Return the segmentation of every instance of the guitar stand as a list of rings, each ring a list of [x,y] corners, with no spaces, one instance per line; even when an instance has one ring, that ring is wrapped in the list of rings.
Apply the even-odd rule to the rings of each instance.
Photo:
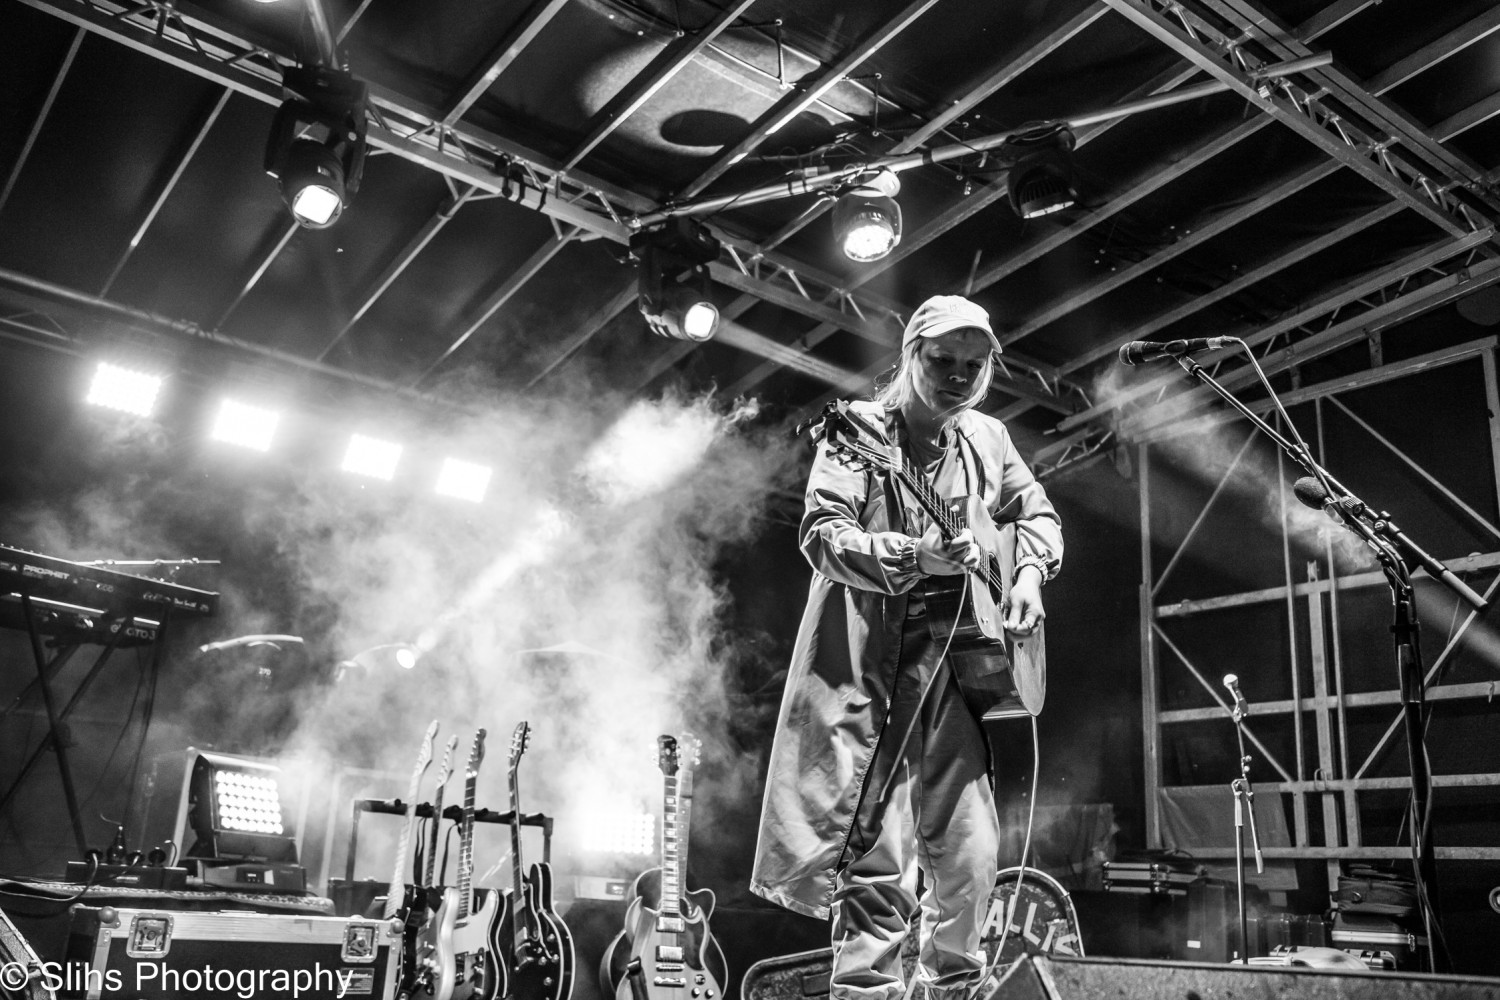
[[[380,814],[406,816],[407,804],[398,799],[366,799],[352,799],[352,813],[347,855],[345,878],[350,883],[355,882],[355,866],[361,813],[367,812]],[[554,818],[542,813],[522,814],[517,821],[521,826],[541,827],[543,834],[542,863],[550,863]],[[511,811],[498,812],[488,808],[479,808],[474,811],[474,821],[508,825],[516,818]],[[431,802],[416,803],[414,814],[417,818],[432,819],[434,811]],[[463,809],[456,804],[443,809],[441,818],[457,821],[463,818]]]

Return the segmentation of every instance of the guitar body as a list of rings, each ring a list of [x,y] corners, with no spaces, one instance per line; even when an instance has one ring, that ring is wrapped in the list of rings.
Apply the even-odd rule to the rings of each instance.
[[[456,954],[453,945],[454,929],[461,904],[458,888],[444,888],[440,902],[430,911],[416,938],[412,997],[429,997],[433,1000],[452,1000],[457,974]]]
[[[723,984],[727,979],[727,965],[722,950],[707,925],[716,901],[712,890],[706,889],[684,893],[678,908],[682,931],[664,930],[660,906],[661,868],[653,868],[638,876],[633,887],[634,896],[625,916],[625,929],[611,942],[601,963],[601,983],[619,1000],[633,1000],[632,986],[627,977],[627,967],[634,957],[641,961],[647,992],[654,998],[683,997],[683,989],[701,991],[693,996],[714,1000],[723,996]]]
[[[1007,632],[1003,625],[1009,602],[1008,592],[999,592],[980,572],[963,575],[929,577],[924,583],[929,629],[939,646],[950,641],[949,655],[956,667],[960,687],[969,702],[986,720],[1040,714],[1045,701],[1046,687],[1045,643],[1041,624],[1027,637]],[[988,579],[1010,582],[1014,575],[1015,525],[996,526],[980,497],[972,496],[953,502],[961,508],[955,512],[973,534],[991,570]]]
[[[510,908],[508,898],[498,891],[489,889],[475,889],[470,913],[465,921],[455,923],[451,935],[452,947],[456,957],[452,964],[452,990],[449,1000],[496,1000],[507,995],[507,965],[501,932]]]
[[[568,1000],[572,993],[576,961],[571,932],[554,911],[551,864],[531,864],[522,886],[524,905],[539,936],[527,934],[523,940],[516,937],[514,908],[508,911],[505,924],[497,930],[501,940],[516,940],[515,952],[511,957],[506,997],[510,1000]]]

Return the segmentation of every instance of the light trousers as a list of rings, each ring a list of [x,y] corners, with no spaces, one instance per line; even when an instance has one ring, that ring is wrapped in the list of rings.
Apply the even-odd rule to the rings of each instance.
[[[980,724],[965,703],[947,662],[936,662],[942,647],[930,638],[924,617],[907,620],[893,706],[849,841],[850,862],[838,876],[832,906],[833,961],[831,990],[834,1000],[899,1000],[906,990],[900,952],[913,915],[920,906],[918,977],[932,996],[951,1000],[980,985],[985,959],[979,943],[997,870],[999,829],[989,777],[986,744]],[[922,872],[922,896],[918,899],[918,869]]]

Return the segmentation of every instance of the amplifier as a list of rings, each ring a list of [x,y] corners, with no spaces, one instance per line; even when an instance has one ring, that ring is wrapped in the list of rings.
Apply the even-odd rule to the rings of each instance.
[[[66,873],[66,881],[79,884],[92,884],[96,886],[142,888],[157,890],[183,890],[187,888],[187,869],[179,867],[148,866],[138,865],[92,865],[86,862],[68,861]]]
[[[224,862],[189,858],[185,860],[189,877],[198,880],[202,886],[241,891],[289,894],[306,893],[306,871],[301,865],[275,862]]]
[[[209,993],[224,997],[296,997],[302,1000],[391,1000],[398,985],[403,930],[397,921],[235,911],[172,910],[74,906],[65,961],[48,968],[59,999],[70,1000],[179,1000]]]

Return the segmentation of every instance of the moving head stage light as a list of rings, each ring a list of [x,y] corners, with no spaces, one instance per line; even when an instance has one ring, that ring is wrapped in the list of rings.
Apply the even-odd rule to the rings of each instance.
[[[366,85],[347,72],[318,65],[286,69],[282,82],[287,99],[277,111],[266,147],[264,167],[267,173],[278,181],[282,196],[298,223],[307,228],[326,228],[334,223],[358,190],[366,152]]]

